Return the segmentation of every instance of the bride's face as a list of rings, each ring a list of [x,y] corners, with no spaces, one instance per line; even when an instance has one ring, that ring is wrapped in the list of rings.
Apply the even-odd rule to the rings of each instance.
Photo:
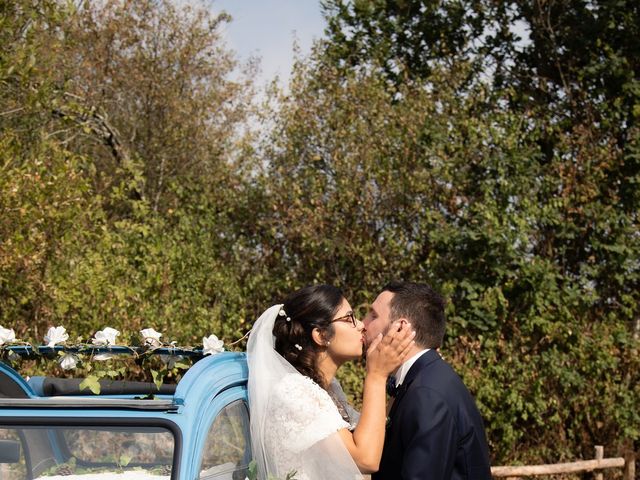
[[[363,323],[355,318],[352,308],[347,300],[343,299],[342,303],[333,318],[332,322],[334,334],[330,341],[327,349],[327,353],[340,363],[344,361],[360,358],[363,352],[364,344],[364,340],[363,331],[364,327]]]

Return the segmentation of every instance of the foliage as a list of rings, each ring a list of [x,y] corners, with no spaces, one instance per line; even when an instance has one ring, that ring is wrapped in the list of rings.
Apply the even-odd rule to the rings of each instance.
[[[327,21],[326,33],[328,37],[326,55],[334,65],[347,69],[378,68],[388,80],[398,84],[408,77],[424,78],[429,76],[434,68],[456,55],[466,57],[473,55],[472,41],[481,35],[485,26],[485,15],[478,15],[482,2],[477,0],[456,0],[450,1],[422,0],[395,1],[391,0],[323,0],[321,4]]]
[[[247,113],[247,100],[251,91],[247,76],[239,75],[236,82],[229,78],[237,63],[221,41],[221,29],[230,18],[225,14],[214,15],[208,10],[187,5],[180,9],[170,0],[168,1],[84,2],[64,26],[64,47],[55,70],[49,73],[73,100],[58,111],[69,122],[82,122],[94,142],[82,138],[72,146],[91,155],[96,167],[95,181],[101,184],[115,176],[115,171],[127,161],[136,160],[145,181],[137,186],[137,193],[146,200],[154,211],[176,208],[183,199],[176,190],[193,184],[206,188],[212,179],[224,180],[230,157],[229,148],[236,139],[236,132]],[[252,72],[249,64],[246,75]]]
[[[126,331],[149,325],[181,333],[180,343],[197,342],[202,332],[216,329],[227,338],[241,337],[245,329],[240,287],[232,280],[235,210],[246,209],[241,191],[243,162],[233,157],[230,147],[242,143],[237,131],[247,109],[248,85],[227,79],[234,64],[222,45],[218,29],[225,16],[212,17],[206,10],[178,10],[169,2],[116,2],[72,4],[22,1],[3,4],[2,84],[0,157],[2,161],[0,209],[0,320],[23,336],[39,337],[49,324],[67,323],[73,335],[85,335],[108,324]],[[187,321],[194,330],[172,328]]]
[[[474,64],[472,82],[483,76],[499,88],[514,88],[512,101],[526,104],[549,105],[559,114],[565,107],[573,107],[568,122],[585,114],[614,109],[624,111],[625,115],[615,120],[633,121],[638,91],[639,58],[637,42],[639,6],[632,0],[610,2],[598,0],[555,1],[535,2],[516,0],[497,2],[486,0],[403,0],[323,0],[322,4],[327,23],[324,57],[333,65],[345,69],[377,69],[395,85],[410,80],[425,81],[437,65],[451,65],[462,60]],[[592,102],[596,108],[581,111]]]

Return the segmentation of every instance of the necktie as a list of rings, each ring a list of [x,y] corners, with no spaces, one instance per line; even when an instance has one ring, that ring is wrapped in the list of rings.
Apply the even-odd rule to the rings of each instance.
[[[389,376],[387,380],[386,387],[386,391],[388,395],[395,398],[396,394],[397,394],[396,379],[394,376]]]

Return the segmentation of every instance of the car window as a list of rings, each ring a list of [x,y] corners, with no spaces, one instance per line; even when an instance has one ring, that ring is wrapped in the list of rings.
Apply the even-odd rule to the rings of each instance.
[[[217,416],[210,427],[204,447],[201,467],[200,479],[213,480],[244,480],[248,473],[248,465],[251,459],[250,435],[248,410],[244,401],[238,400],[226,406]]]
[[[171,464],[174,440],[173,435],[168,431],[161,428],[149,428],[142,432],[129,428],[114,429],[67,428],[59,430],[63,437],[71,455],[79,462],[86,464],[112,462],[120,465],[133,463],[138,464]]]
[[[151,478],[159,480],[170,478],[174,449],[174,437],[170,431],[162,427],[130,426],[117,427],[107,426],[49,426],[45,427],[27,426],[0,428],[0,441],[6,442],[2,445],[17,453],[9,455],[0,455],[0,480],[13,480],[58,478],[62,476],[89,475],[93,478],[112,478],[114,474],[131,473],[122,477],[141,479]]]
[[[21,447],[20,438],[17,431],[6,429],[0,429],[0,479],[5,480],[21,480],[27,478],[26,469],[26,464],[23,450]]]

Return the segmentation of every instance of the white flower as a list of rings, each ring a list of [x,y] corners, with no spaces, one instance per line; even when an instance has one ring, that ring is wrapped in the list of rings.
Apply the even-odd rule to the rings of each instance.
[[[10,343],[15,342],[16,338],[15,337],[15,333],[13,329],[7,329],[0,326],[0,346],[1,346],[6,343]]]
[[[74,355],[70,353],[68,353],[61,357],[59,361],[60,365],[63,370],[69,370],[75,368],[77,364],[78,358]]]
[[[116,337],[121,334],[119,331],[110,327],[108,327],[103,330],[96,332],[91,342],[95,345],[116,345]]]
[[[218,339],[216,335],[211,335],[208,337],[203,337],[203,355],[215,354],[225,351],[223,346],[224,342]]]
[[[69,337],[67,333],[65,328],[61,326],[56,327],[50,327],[47,333],[44,337],[44,341],[46,342],[48,347],[54,347],[58,343],[62,343],[66,341]]]
[[[148,328],[140,331],[141,336],[142,335],[145,345],[153,347],[160,347],[162,344],[160,340],[159,340],[162,334],[156,331],[152,328]]]

